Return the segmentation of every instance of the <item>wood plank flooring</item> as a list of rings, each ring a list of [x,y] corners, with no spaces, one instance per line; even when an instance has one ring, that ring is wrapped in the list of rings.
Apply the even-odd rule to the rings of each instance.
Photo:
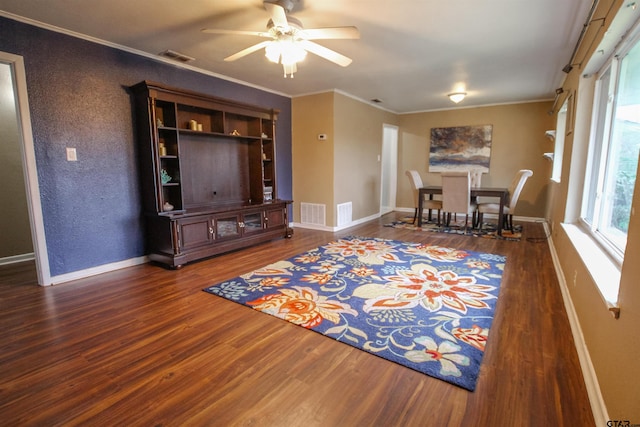
[[[525,223],[523,241],[512,242],[394,229],[382,225],[403,214],[393,212],[377,220],[336,233],[296,229],[293,239],[283,239],[195,263],[173,272],[150,263],[47,288],[38,287],[30,262],[0,267],[0,423],[4,425],[72,426],[76,425],[123,426],[507,426],[590,426],[594,423],[566,313],[541,224]],[[268,315],[203,292],[204,287],[297,254],[344,235],[378,237],[435,244],[508,256],[502,286],[476,390],[469,392]]]

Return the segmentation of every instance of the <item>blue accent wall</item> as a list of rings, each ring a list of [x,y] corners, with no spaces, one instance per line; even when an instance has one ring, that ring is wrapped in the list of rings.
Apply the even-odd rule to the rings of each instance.
[[[278,196],[284,199],[292,198],[291,135],[291,99],[286,97],[192,71],[92,42],[0,17],[0,50],[22,56],[25,63],[31,118],[51,275],[58,275],[145,255],[140,196],[133,101],[127,88],[143,80],[150,80],[181,88],[280,110],[277,126]],[[66,161],[66,147],[77,148],[78,162]]]

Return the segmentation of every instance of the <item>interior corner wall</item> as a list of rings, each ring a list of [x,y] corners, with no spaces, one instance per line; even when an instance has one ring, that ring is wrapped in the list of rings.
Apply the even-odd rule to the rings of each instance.
[[[439,174],[429,172],[430,133],[432,128],[474,125],[492,125],[492,144],[489,173],[482,174],[482,185],[490,187],[508,187],[517,171],[521,169],[531,169],[534,173],[525,186],[519,200],[516,215],[529,217],[544,218],[546,214],[547,194],[552,164],[543,158],[543,153],[552,151],[553,145],[545,135],[545,131],[555,128],[555,118],[547,113],[552,107],[552,101],[534,102],[406,114],[400,116],[399,158],[397,207],[413,208],[413,196],[409,181],[404,175],[405,170],[414,169],[419,172],[425,185],[441,185]]]
[[[334,121],[335,125],[334,158],[334,199],[337,204],[352,202],[352,212],[354,220],[371,217],[380,213],[381,181],[380,183],[381,167],[380,157],[382,154],[383,124],[397,124],[397,115],[336,92],[334,100]]]
[[[297,97],[292,99],[292,159],[294,214],[294,221],[300,224],[300,202],[326,205],[326,226],[335,225],[334,202],[334,124],[334,92],[327,92],[319,94]],[[327,135],[325,140],[318,139],[320,134]]]
[[[6,18],[0,16],[0,50],[24,57],[35,153],[51,275],[55,276],[143,256],[145,252],[132,95],[127,88],[143,80],[150,80],[185,89],[279,110],[276,132],[277,138],[277,185],[279,198],[288,199],[292,198],[291,173],[291,99],[283,96],[183,68],[169,63]],[[65,147],[77,148],[78,162],[68,162],[65,157]]]

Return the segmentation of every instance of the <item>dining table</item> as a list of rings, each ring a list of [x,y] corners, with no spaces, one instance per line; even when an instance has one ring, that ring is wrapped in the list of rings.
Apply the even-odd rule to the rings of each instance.
[[[500,187],[472,187],[470,191],[470,195],[472,199],[479,197],[495,197],[499,199],[499,211],[496,231],[498,236],[502,236],[504,213],[504,208],[509,196],[509,189]],[[434,195],[442,194],[442,186],[427,186],[419,189],[418,206],[418,227],[422,227],[423,204],[424,196],[429,194],[429,199],[433,199]]]

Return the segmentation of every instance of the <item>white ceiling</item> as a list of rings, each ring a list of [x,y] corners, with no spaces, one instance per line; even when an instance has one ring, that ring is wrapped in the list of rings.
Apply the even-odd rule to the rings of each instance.
[[[154,55],[169,49],[197,58],[190,66],[289,96],[336,90],[366,101],[376,98],[383,101],[379,106],[397,114],[455,107],[445,96],[462,88],[469,96],[457,106],[462,107],[551,99],[564,80],[563,67],[568,63],[592,4],[591,0],[300,0],[290,14],[302,21],[305,28],[315,28],[354,25],[360,30],[361,38],[357,40],[317,40],[319,44],[339,52],[353,59],[353,63],[344,68],[311,54],[300,64],[293,79],[283,77],[282,66],[268,62],[261,50],[234,62],[223,62],[224,58],[265,39],[250,36],[205,34],[199,30],[206,28],[263,31],[269,18],[261,0],[0,0],[2,15],[34,23],[43,23]]]

